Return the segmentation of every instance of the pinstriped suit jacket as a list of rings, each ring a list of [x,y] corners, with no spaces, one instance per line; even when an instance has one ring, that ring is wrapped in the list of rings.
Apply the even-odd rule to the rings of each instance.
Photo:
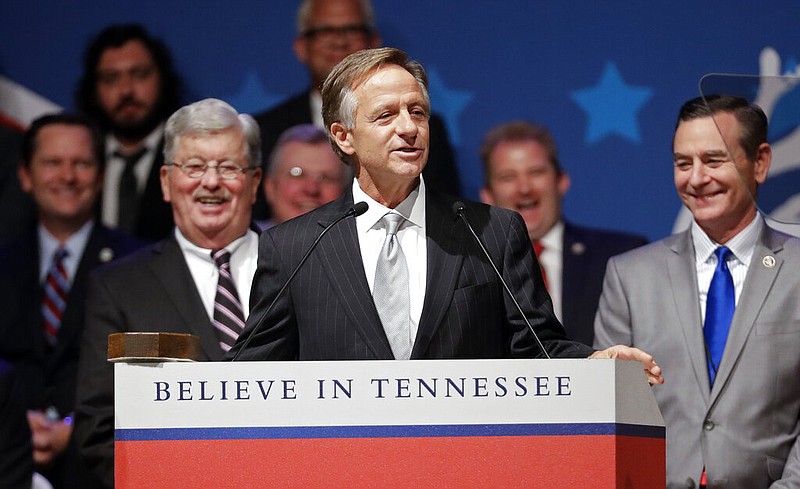
[[[411,355],[411,359],[537,357],[541,352],[513,304],[505,295],[501,283],[464,225],[451,211],[454,200],[428,189],[426,202],[427,236],[427,285],[418,332]],[[240,358],[254,360],[393,359],[392,353],[370,293],[359,248],[354,219],[347,219],[331,229],[295,277],[286,294],[280,298]],[[518,213],[467,201],[466,214],[551,355],[585,357],[592,351],[588,346],[565,340],[563,328],[553,315],[550,300],[538,271],[524,224]],[[352,193],[348,192],[341,198],[300,217],[266,231],[260,238],[258,267],[254,279],[251,297],[251,315],[238,344],[228,353],[228,359],[239,350],[242,340],[251,334],[258,319],[263,315],[302,256],[325,226],[344,213],[353,203]]]

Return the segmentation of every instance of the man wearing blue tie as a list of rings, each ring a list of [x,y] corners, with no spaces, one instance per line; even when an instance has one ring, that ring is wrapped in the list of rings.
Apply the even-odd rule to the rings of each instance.
[[[758,186],[766,180],[772,154],[767,138],[767,118],[760,108],[736,97],[722,95],[690,100],[681,108],[673,140],[674,181],[677,192],[694,217],[690,229],[609,260],[595,325],[595,346],[622,342],[652,352],[671,376],[653,390],[667,426],[667,487],[779,488],[800,486],[800,385],[797,374],[800,363],[800,241],[769,228],[758,211],[755,199]]]

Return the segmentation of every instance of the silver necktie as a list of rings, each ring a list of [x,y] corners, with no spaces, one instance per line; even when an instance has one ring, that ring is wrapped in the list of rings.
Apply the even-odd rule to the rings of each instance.
[[[381,218],[386,228],[386,236],[377,263],[373,291],[373,299],[394,355],[396,359],[410,359],[412,344],[410,321],[409,275],[407,264],[397,234],[400,226],[406,219],[397,213],[387,213]]]

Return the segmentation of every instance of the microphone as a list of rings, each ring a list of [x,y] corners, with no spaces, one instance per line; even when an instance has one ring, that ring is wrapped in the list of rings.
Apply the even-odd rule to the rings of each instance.
[[[456,201],[452,207],[453,213],[462,220],[487,259],[495,273],[500,280],[506,292],[511,299],[528,327],[541,350],[547,359],[551,358],[547,351],[544,347],[538,335],[526,316],[516,298],[515,298],[508,285],[493,262],[488,252],[465,216],[465,207],[464,203],[460,201]]]
[[[368,204],[362,201],[351,206],[346,212],[324,228],[303,256],[275,297],[268,307],[257,320],[254,327],[237,352],[230,361],[236,361],[249,344],[252,339],[261,327],[264,321],[273,308],[290,284],[297,273],[319,243],[324,235],[337,224],[346,218],[359,216],[365,213],[368,209]]]

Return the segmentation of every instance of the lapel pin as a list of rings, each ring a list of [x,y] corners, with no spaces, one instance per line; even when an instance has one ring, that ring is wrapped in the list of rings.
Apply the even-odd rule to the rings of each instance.
[[[776,259],[772,256],[768,255],[764,257],[763,256],[762,263],[766,268],[771,268],[775,267],[776,263]]]
[[[582,255],[586,252],[586,247],[584,243],[580,242],[576,242],[571,245],[571,252],[575,255]]]
[[[111,261],[114,257],[114,253],[112,249],[108,247],[105,247],[100,250],[99,255],[99,260],[103,263],[107,263]]]

